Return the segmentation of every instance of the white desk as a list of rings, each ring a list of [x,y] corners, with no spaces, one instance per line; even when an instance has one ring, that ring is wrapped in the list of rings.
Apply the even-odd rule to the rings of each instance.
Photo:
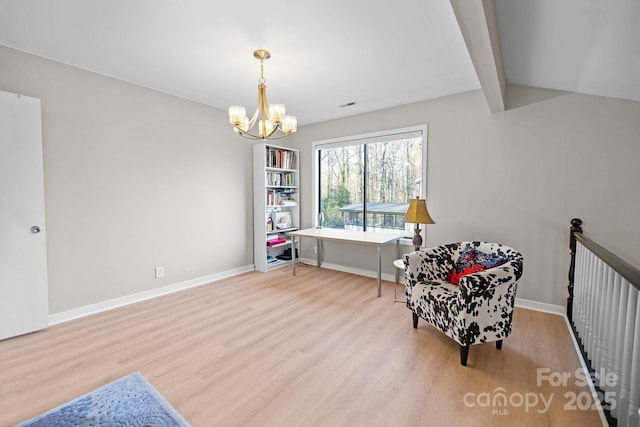
[[[399,257],[399,240],[403,238],[404,234],[399,234],[381,233],[327,228],[311,228],[294,231],[288,233],[289,236],[312,238],[320,242],[324,240],[338,241],[377,246],[378,268],[377,274],[378,292],[378,297],[381,297],[381,249],[383,245],[396,241],[396,258]],[[321,267],[320,256],[321,251],[318,247],[317,256],[317,266]],[[292,256],[293,275],[295,276],[295,256]],[[293,246],[292,254],[295,254],[295,242]],[[298,249],[300,246],[300,239],[298,239]]]

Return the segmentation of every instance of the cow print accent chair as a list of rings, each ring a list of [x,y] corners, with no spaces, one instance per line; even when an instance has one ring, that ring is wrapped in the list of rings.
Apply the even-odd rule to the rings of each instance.
[[[453,243],[404,254],[405,274],[406,306],[412,311],[414,328],[418,327],[418,319],[422,318],[459,344],[461,365],[466,366],[470,345],[495,341],[497,350],[501,349],[503,340],[511,333],[513,313],[517,284],[523,272],[523,255],[510,247],[495,243],[473,241]],[[458,286],[449,282],[450,275],[460,257],[470,252],[485,254],[500,259],[503,264],[459,277]]]

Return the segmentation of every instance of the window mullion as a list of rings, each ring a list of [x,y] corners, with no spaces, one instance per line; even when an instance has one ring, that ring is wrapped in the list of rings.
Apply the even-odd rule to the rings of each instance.
[[[363,174],[363,231],[367,231],[367,199],[368,193],[367,189],[368,169],[368,144],[364,144],[364,156],[363,163],[364,161]]]
[[[320,181],[318,179],[319,184],[317,187],[317,204],[318,210],[315,214],[316,218],[316,226],[321,226],[322,221],[320,215],[322,212],[322,190]],[[322,174],[322,150],[318,150],[317,163],[317,177],[320,177]]]

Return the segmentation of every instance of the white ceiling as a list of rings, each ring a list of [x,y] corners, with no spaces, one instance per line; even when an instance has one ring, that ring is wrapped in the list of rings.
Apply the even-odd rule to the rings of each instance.
[[[480,85],[449,0],[400,0],[393,2],[326,0],[221,1],[195,0],[180,2],[173,0],[0,0],[0,44],[227,110],[228,105],[243,105],[252,112],[256,103],[259,63],[251,53],[258,48],[270,49],[273,57],[264,64],[269,102],[286,104],[288,113],[298,116],[299,125],[303,125],[476,89]],[[634,0],[495,0],[506,78],[511,83],[615,97],[640,101],[640,1]],[[349,102],[357,103],[350,107],[338,107]]]
[[[506,77],[509,83],[640,101],[640,0],[495,0]]]

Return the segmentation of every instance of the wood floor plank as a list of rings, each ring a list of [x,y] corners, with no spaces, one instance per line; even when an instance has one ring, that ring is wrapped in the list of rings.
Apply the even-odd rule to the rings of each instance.
[[[294,278],[289,267],[266,274],[251,272],[195,288],[61,324],[36,333],[0,341],[0,426],[11,426],[130,373],[139,370],[193,426],[438,426],[442,425],[601,426],[596,410],[567,410],[565,393],[583,393],[589,390],[571,378],[562,388],[538,383],[537,368],[547,368],[554,372],[573,372],[580,366],[562,317],[520,309],[515,310],[513,332],[499,352],[493,344],[472,346],[467,367],[460,366],[457,344],[423,321],[413,330],[409,309],[393,301],[393,283],[383,281],[383,296],[377,299],[375,279],[308,266],[298,268]],[[495,397],[502,389],[507,396],[553,397],[547,411],[539,404],[528,409],[514,400],[505,406],[487,405],[477,396]]]

